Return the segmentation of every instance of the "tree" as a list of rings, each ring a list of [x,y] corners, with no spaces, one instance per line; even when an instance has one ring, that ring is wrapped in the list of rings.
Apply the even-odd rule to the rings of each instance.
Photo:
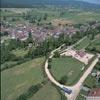
[[[45,13],[43,19],[46,20],[47,20],[47,15],[48,17],[47,13]]]
[[[60,54],[57,50],[54,54],[55,59],[56,58],[60,57]]]
[[[67,76],[63,76],[59,82],[60,82],[60,83],[65,85],[68,79],[68,77]]]

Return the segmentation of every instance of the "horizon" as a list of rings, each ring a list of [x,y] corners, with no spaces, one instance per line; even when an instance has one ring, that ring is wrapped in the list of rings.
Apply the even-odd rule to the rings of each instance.
[[[83,1],[84,2],[92,3],[92,4],[100,4],[100,0],[71,0],[71,1]],[[13,0],[13,1],[10,1],[10,0],[1,0],[1,2],[6,1],[9,2],[9,1],[11,2],[18,1],[18,0]],[[25,0],[25,1],[28,1],[31,2],[35,0]],[[58,1],[68,1],[68,0],[58,0]],[[44,0],[37,0],[37,1],[44,1]],[[49,2],[53,0],[47,0],[47,1],[49,1]],[[20,1],[23,1],[23,0],[20,0]],[[46,1],[46,0],[45,0]],[[70,0],[69,0],[70,1]]]
[[[100,4],[100,0],[76,0],[79,1],[84,1],[90,3],[96,4]]]

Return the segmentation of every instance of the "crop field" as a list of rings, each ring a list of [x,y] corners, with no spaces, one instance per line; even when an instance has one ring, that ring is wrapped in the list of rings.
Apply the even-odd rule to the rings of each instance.
[[[100,36],[98,36],[87,48],[91,50],[94,49],[98,52],[100,52]]]
[[[79,94],[80,95],[78,95],[76,100],[85,100],[85,97],[83,95],[87,96],[88,94],[89,93],[83,90],[81,90]]]
[[[100,19],[99,19],[100,15],[99,13],[89,12],[83,12],[85,11],[81,12],[77,12],[77,10],[75,13],[75,10],[73,14],[73,12],[67,12],[61,17],[71,21],[75,23],[83,23],[89,21],[93,21],[94,19],[97,20],[100,20]]]
[[[86,80],[85,79],[84,85],[91,88],[96,87],[97,87],[97,83],[96,78],[90,75],[89,75]]]
[[[28,100],[61,100],[60,97],[60,95],[55,87],[54,87],[49,83],[47,84],[43,87],[30,99]]]
[[[26,21],[28,24],[28,20],[27,22],[24,18],[23,20],[23,13],[26,13],[26,15],[28,11],[28,14],[32,16],[32,17],[43,18],[44,14],[47,14],[47,20],[41,20],[41,22],[42,24],[50,22],[54,24],[54,25],[58,23],[59,22],[62,22],[61,20],[64,20],[63,23],[67,24],[68,22],[68,24],[71,23],[71,24],[84,23],[89,21],[93,21],[95,20],[99,21],[100,19],[100,14],[99,12],[95,12],[89,11],[87,12],[82,10],[76,9],[71,9],[71,8],[67,10],[57,9],[59,8],[55,9],[52,7],[51,8],[47,7],[48,8],[42,8],[26,9],[19,9],[19,10],[14,8],[10,9],[9,8],[6,12],[5,8],[3,11],[2,9],[1,15],[2,13],[2,17],[6,17],[7,20],[11,22],[9,23],[15,24],[15,22],[11,20],[13,19],[11,18],[15,18],[17,24],[17,22],[25,23],[24,22]],[[57,18],[58,22],[54,23],[52,22],[55,21]]]
[[[79,44],[75,46],[75,49],[79,50],[84,49],[90,44],[91,40],[87,37],[83,39]]]
[[[95,85],[96,85],[96,81],[94,77],[90,76],[87,76],[89,77],[85,80],[84,84],[91,88]]]
[[[32,60],[17,66],[6,70],[1,72],[1,100],[16,100],[17,97],[25,92],[31,85],[35,85],[42,82],[44,80],[42,70],[41,70],[43,62],[44,62],[44,58],[39,58]]]
[[[54,76],[56,80],[60,80],[62,77],[66,75],[68,77],[66,85],[70,85],[74,84],[76,84],[74,83],[78,81],[80,77],[83,72],[82,70],[81,72],[81,70],[84,65],[84,64],[75,59],[71,57],[64,57],[62,58],[54,58],[52,59],[51,68],[51,72],[53,76]]]

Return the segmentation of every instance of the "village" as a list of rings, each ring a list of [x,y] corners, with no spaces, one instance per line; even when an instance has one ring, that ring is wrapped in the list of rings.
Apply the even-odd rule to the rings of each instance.
[[[31,31],[33,39],[33,40],[37,42],[37,43],[41,43],[42,42],[46,39],[50,37],[53,37],[58,38],[60,34],[64,34],[66,37],[66,35],[70,37],[79,32],[81,33],[82,32],[86,32],[90,30],[90,29],[94,29],[100,26],[100,22],[99,21],[97,22],[90,22],[93,24],[88,24],[88,22],[85,26],[85,24],[81,25],[77,28],[76,29],[75,25],[61,25],[61,23],[57,23],[59,24],[57,26],[53,26],[53,29],[50,29],[48,25],[40,26],[42,27],[38,26],[29,24],[28,25],[26,24],[20,23],[16,25],[13,25],[8,22],[1,22],[1,29],[0,27],[1,36],[4,36],[4,34],[7,34],[9,38],[10,37],[12,39],[20,39],[18,40],[25,41],[28,37],[28,35]],[[51,23],[50,25],[52,25]]]

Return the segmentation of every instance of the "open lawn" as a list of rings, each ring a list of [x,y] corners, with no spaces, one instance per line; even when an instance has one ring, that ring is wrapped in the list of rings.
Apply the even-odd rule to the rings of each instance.
[[[51,71],[52,75],[56,78],[54,79],[60,80],[63,76],[67,76],[68,77],[66,85],[70,85],[75,84],[75,81],[76,83],[79,79],[82,73],[82,71],[81,70],[84,65],[84,64],[75,59],[71,57],[64,57],[62,58],[53,58],[52,60],[51,67]]]
[[[85,48],[90,44],[91,40],[87,37],[83,39],[80,43],[75,46],[75,49],[80,50]]]
[[[18,57],[24,57],[28,52],[28,50],[20,49],[15,49],[17,50],[13,50],[12,53],[16,55]]]
[[[30,99],[28,100],[61,100],[60,97],[61,99],[60,95],[55,87],[54,87],[49,83],[47,84],[43,87]]]
[[[1,72],[1,100],[16,100],[17,97],[25,92],[30,86],[35,85],[42,82],[44,80],[42,70],[41,70],[43,62],[44,62],[44,58],[38,58],[33,60],[32,60],[17,66]]]

